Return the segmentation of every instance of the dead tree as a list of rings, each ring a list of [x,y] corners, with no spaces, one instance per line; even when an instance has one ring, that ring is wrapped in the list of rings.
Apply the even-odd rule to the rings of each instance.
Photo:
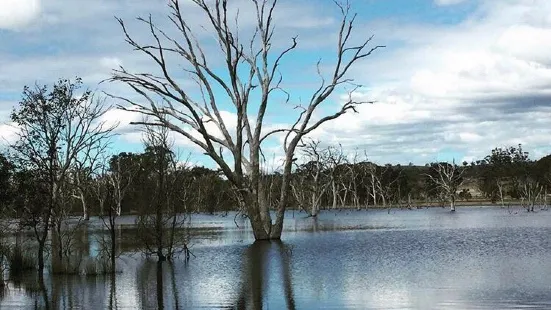
[[[505,203],[504,199],[505,197],[505,193],[506,179],[503,177],[499,177],[495,180],[498,191],[498,192],[500,199],[502,209],[503,208],[505,207]]]
[[[535,212],[535,206],[539,201],[542,195],[543,190],[543,186],[538,182],[530,178],[528,178],[522,182],[521,193],[521,197],[523,204],[524,208],[529,212]]]
[[[291,175],[295,151],[301,140],[323,124],[337,118],[365,102],[358,101],[352,93],[358,88],[347,75],[355,63],[371,55],[379,46],[370,47],[372,37],[357,43],[352,43],[355,15],[351,11],[349,3],[336,3],[342,15],[337,33],[335,61],[328,65],[328,75],[322,74],[321,61],[318,61],[318,72],[321,81],[305,105],[297,104],[295,109],[300,112],[290,127],[275,129],[267,132],[264,128],[268,107],[274,104],[273,95],[282,89],[281,63],[298,45],[297,37],[293,38],[287,47],[277,50],[273,39],[275,30],[274,13],[278,6],[278,0],[249,0],[256,21],[252,30],[252,36],[247,39],[240,29],[238,16],[231,13],[228,0],[192,0],[188,3],[197,9],[208,25],[198,28],[191,25],[183,12],[191,10],[187,4],[183,9],[178,0],[169,0],[171,29],[162,29],[150,18],[137,18],[149,29],[151,42],[140,43],[130,33],[125,22],[119,19],[127,43],[154,63],[159,73],[135,73],[123,67],[115,70],[111,80],[126,84],[139,95],[140,99],[117,97],[128,104],[124,109],[138,112],[151,117],[147,125],[166,127],[180,134],[199,147],[217,164],[236,190],[240,206],[245,209],[250,220],[255,239],[280,239],[283,227],[284,213],[289,201]],[[263,142],[276,133],[284,133],[284,160],[278,204],[273,222],[265,201],[261,179],[262,175],[260,166]],[[349,86],[347,99],[336,112],[325,116],[315,113],[329,97],[344,86]],[[224,61],[222,67],[216,67],[212,58],[205,51],[207,44],[199,38],[198,33],[202,28],[212,32]],[[182,85],[174,69],[183,70],[198,84],[195,89]],[[223,118],[222,103],[232,103],[232,111],[236,116],[235,126],[231,129],[228,120]]]
[[[73,187],[73,192],[72,196],[80,201],[82,206],[82,217],[85,221],[89,220],[89,216],[90,216],[87,199],[92,193],[92,176],[96,174],[104,168],[102,158],[110,144],[110,137],[106,137],[106,139],[98,141],[98,143],[87,145],[86,148],[81,157],[78,157],[75,162],[75,166],[72,171],[70,179]]]
[[[130,166],[121,164],[122,159],[120,154],[110,159],[110,170],[107,176],[113,191],[112,195],[116,205],[116,213],[119,217],[122,213],[122,203],[125,197],[128,190],[132,184],[134,179],[139,171],[141,163],[138,163]]]
[[[450,205],[450,211],[455,212],[455,202],[458,189],[464,182],[464,173],[466,169],[464,166],[459,166],[452,162],[452,164],[446,163],[438,163],[432,164],[432,171],[426,175],[436,189],[440,192],[443,197],[446,197]]]
[[[370,191],[369,194],[373,200],[373,205],[375,206],[379,205],[376,203],[380,202],[383,208],[387,207],[388,200],[390,192],[390,186],[393,184],[386,184],[383,178],[390,166],[379,167],[375,164],[369,162],[364,165],[364,169],[366,170],[370,187]]]
[[[381,171],[377,165],[368,161],[367,151],[364,152],[365,161],[361,165],[363,172],[364,180],[363,178],[363,183],[368,184],[368,196],[372,198],[373,202],[373,206],[377,206],[379,195],[384,206],[386,207],[386,201],[384,197],[381,193],[383,187],[381,181]],[[370,199],[366,199],[366,209]]]
[[[341,166],[346,160],[346,158],[341,145],[337,146],[328,146],[326,150],[327,158],[326,160],[327,164],[326,163],[329,178],[331,186],[332,196],[332,209],[336,209],[338,204],[339,196],[340,191],[339,188],[341,184],[340,180],[343,176],[339,174],[339,168],[343,168]]]
[[[108,172],[108,160],[104,159],[99,162],[99,166],[92,176],[91,190],[98,209],[99,217],[103,224],[103,228],[107,230],[108,236],[99,235],[97,240],[100,245],[100,253],[99,257],[103,262],[107,262],[107,268],[103,271],[113,274],[116,272],[116,260],[118,256],[117,249],[117,226],[118,210],[117,197],[115,194],[116,189],[114,187]]]
[[[348,177],[349,181],[347,185],[343,184],[347,191],[351,192],[352,194],[354,207],[358,210],[361,208],[359,192],[360,190],[360,184],[359,158],[358,153],[359,152],[355,151],[352,158],[351,162],[349,162],[347,166],[348,172]]]
[[[330,183],[326,182],[325,173],[328,156],[327,149],[320,149],[320,141],[309,140],[300,145],[302,155],[302,159],[305,163],[297,167],[294,175],[294,179],[291,183],[291,189],[300,207],[308,213],[311,217],[316,217],[321,207],[323,197]]]

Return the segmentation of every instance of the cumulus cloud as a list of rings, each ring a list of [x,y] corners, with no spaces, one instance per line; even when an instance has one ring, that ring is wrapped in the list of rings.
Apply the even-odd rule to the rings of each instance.
[[[16,124],[14,123],[7,123],[5,124],[0,124],[0,146],[7,146],[15,142],[17,138],[19,130]]]
[[[356,147],[365,148],[376,162],[421,162],[429,160],[481,158],[495,147],[523,143],[535,159],[550,152],[551,120],[551,56],[548,52],[551,41],[551,2],[547,1],[483,1],[477,11],[457,25],[404,25],[395,28],[405,30],[387,32],[388,38],[400,42],[403,47],[392,51],[358,68],[359,83],[371,86],[359,96],[378,103],[360,108],[360,114],[350,114],[316,132],[315,137],[323,141],[345,143],[350,150]],[[381,72],[385,84],[372,72]]]
[[[142,121],[143,117],[141,114],[134,112],[120,109],[112,108],[102,115],[98,121],[104,124],[105,127],[117,127],[116,130],[119,133],[125,133],[133,130],[131,123],[132,122]]]
[[[39,16],[41,7],[40,0],[2,0],[0,3],[0,29],[9,29],[11,30],[20,28],[28,25],[34,21]]]

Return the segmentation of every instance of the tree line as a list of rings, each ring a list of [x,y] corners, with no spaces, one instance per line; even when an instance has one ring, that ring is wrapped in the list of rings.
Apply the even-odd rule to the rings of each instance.
[[[144,132],[144,150],[140,153],[124,152],[105,158],[114,127],[105,128],[98,120],[108,108],[100,101],[83,106],[82,100],[93,102],[92,94],[87,92],[70,106],[55,106],[64,101],[54,96],[67,96],[82,84],[79,79],[74,85],[66,79],[55,85],[45,106],[39,107],[42,101],[23,100],[11,119],[25,129],[10,151],[0,154],[0,205],[3,214],[16,218],[37,218],[42,216],[45,224],[51,216],[80,215],[86,221],[90,215],[104,215],[108,210],[104,193],[109,186],[115,215],[138,214],[151,208],[165,185],[167,193],[179,193],[182,197],[174,198],[174,213],[214,213],[241,209],[233,186],[221,170],[191,165],[175,154],[168,140],[168,131],[150,127]],[[379,165],[369,161],[367,152],[347,152],[340,146],[323,146],[319,141],[307,140],[299,145],[290,180],[291,195],[289,206],[315,216],[322,209],[382,207],[413,207],[431,202],[449,203],[453,210],[455,200],[483,199],[503,205],[513,199],[532,207],[546,197],[551,181],[551,155],[535,161],[522,149],[522,145],[494,149],[483,159],[461,164],[441,162],[423,165]],[[263,198],[272,210],[277,207],[282,174],[279,169],[262,173],[260,182],[265,189]],[[32,91],[26,87],[25,98],[44,96],[46,87]],[[168,184],[160,186],[155,174],[166,174]],[[31,207],[33,199],[39,200],[42,207]],[[33,127],[40,117],[44,127],[38,128]],[[61,208],[54,206],[52,200],[59,200]],[[44,125],[54,122],[59,128]],[[90,111],[72,111],[84,107]],[[59,131],[56,139],[50,131]],[[84,140],[80,146],[74,142]]]
[[[67,223],[73,218],[78,218],[77,226],[92,216],[99,216],[109,234],[102,244],[111,269],[115,269],[116,247],[116,221],[120,215],[134,214],[144,254],[154,255],[160,260],[171,259],[179,250],[189,254],[182,228],[189,224],[190,214],[236,211],[250,218],[246,205],[240,203],[239,189],[221,170],[192,165],[174,150],[168,128],[145,125],[143,132],[143,151],[138,153],[124,152],[107,157],[116,125],[109,126],[102,118],[111,107],[89,90],[82,88],[82,80],[60,80],[51,87],[46,86],[26,87],[18,107],[14,108],[10,118],[19,128],[18,138],[0,157],[0,211],[5,221],[17,220],[20,230],[30,231],[37,246],[38,269],[44,270],[44,255],[49,235],[54,248],[52,256],[61,262],[60,268],[69,268],[74,232]],[[283,179],[289,177],[290,194],[285,207],[300,210],[315,218],[322,209],[383,207],[414,208],[430,203],[448,204],[454,212],[456,200],[484,199],[504,206],[514,200],[533,212],[536,205],[544,205],[551,185],[551,155],[534,162],[520,145],[494,149],[481,160],[460,164],[444,162],[430,163],[423,166],[407,165],[378,165],[368,160],[368,153],[346,152],[341,145],[324,146],[318,141],[302,139],[289,176],[277,169],[269,171],[264,168],[258,178],[259,198],[269,210],[277,210],[280,203]]]

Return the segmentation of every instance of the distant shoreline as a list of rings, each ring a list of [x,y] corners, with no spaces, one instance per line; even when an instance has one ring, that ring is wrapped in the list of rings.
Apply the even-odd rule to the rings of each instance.
[[[502,205],[500,201],[496,202],[492,202],[491,200],[471,200],[467,201],[456,201],[455,204],[456,207],[501,207]],[[426,202],[415,201],[417,202],[412,202],[409,208],[413,209],[430,208],[434,208],[438,207],[449,208],[450,206],[449,202],[436,202],[432,201]],[[408,209],[407,204],[387,204],[386,206],[380,205],[369,205],[367,206],[363,205],[359,208],[362,210],[371,209],[386,209],[390,208],[397,209]],[[522,203],[520,200],[506,200],[503,205],[505,208],[510,207],[520,207]],[[329,211],[331,210],[343,210],[356,209],[355,206],[350,205],[348,206],[339,206],[335,209],[330,206],[320,209],[323,210]],[[288,208],[288,210],[292,210],[295,208]],[[300,210],[299,208],[294,210]]]

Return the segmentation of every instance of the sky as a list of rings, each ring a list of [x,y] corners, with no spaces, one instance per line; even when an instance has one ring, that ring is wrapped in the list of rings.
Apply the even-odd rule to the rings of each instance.
[[[374,103],[360,106],[357,113],[349,113],[313,132],[311,137],[327,145],[341,144],[347,152],[357,151],[377,163],[423,164],[436,161],[469,161],[482,158],[494,148],[520,144],[535,159],[551,153],[551,0],[351,0],[352,10],[357,13],[353,42],[374,35],[373,44],[386,46],[358,63],[351,69],[349,77],[362,86],[353,96]],[[20,99],[24,85],[51,84],[60,78],[82,77],[86,85],[94,90],[129,97],[135,96],[130,90],[117,83],[97,83],[111,76],[111,70],[121,65],[132,71],[153,72],[158,69],[146,57],[133,51],[126,43],[114,16],[123,18],[133,35],[142,42],[151,42],[151,38],[134,17],[151,15],[158,25],[170,32],[171,28],[166,17],[169,12],[166,0],[0,0],[0,140],[6,143],[13,142],[15,129],[9,121],[9,113]],[[279,49],[287,45],[293,36],[298,36],[298,48],[282,63],[283,86],[292,96],[287,104],[277,95],[270,106],[267,124],[270,128],[292,124],[297,114],[293,107],[307,99],[320,83],[314,67],[319,59],[323,68],[333,65],[336,42],[336,30],[340,21],[339,9],[329,0],[281,0],[275,14],[276,31],[274,42]],[[141,147],[141,130],[129,122],[142,119],[140,115],[113,109],[104,116],[104,121],[119,125],[114,151],[139,151]],[[196,27],[199,39],[215,62],[218,55],[211,35],[201,27],[205,22],[187,0],[181,0],[190,23]],[[230,1],[235,13],[239,8],[240,29],[246,34],[252,20],[250,0]],[[318,116],[335,111],[346,98],[346,89],[340,89],[321,106]],[[265,145],[265,152],[274,162],[281,157],[281,137],[276,136]],[[174,136],[176,146],[200,157],[201,151],[180,136]],[[235,123],[235,112],[230,105],[222,104],[224,120]],[[175,57],[171,63],[175,71],[180,67]],[[182,86],[191,87],[182,74]]]

